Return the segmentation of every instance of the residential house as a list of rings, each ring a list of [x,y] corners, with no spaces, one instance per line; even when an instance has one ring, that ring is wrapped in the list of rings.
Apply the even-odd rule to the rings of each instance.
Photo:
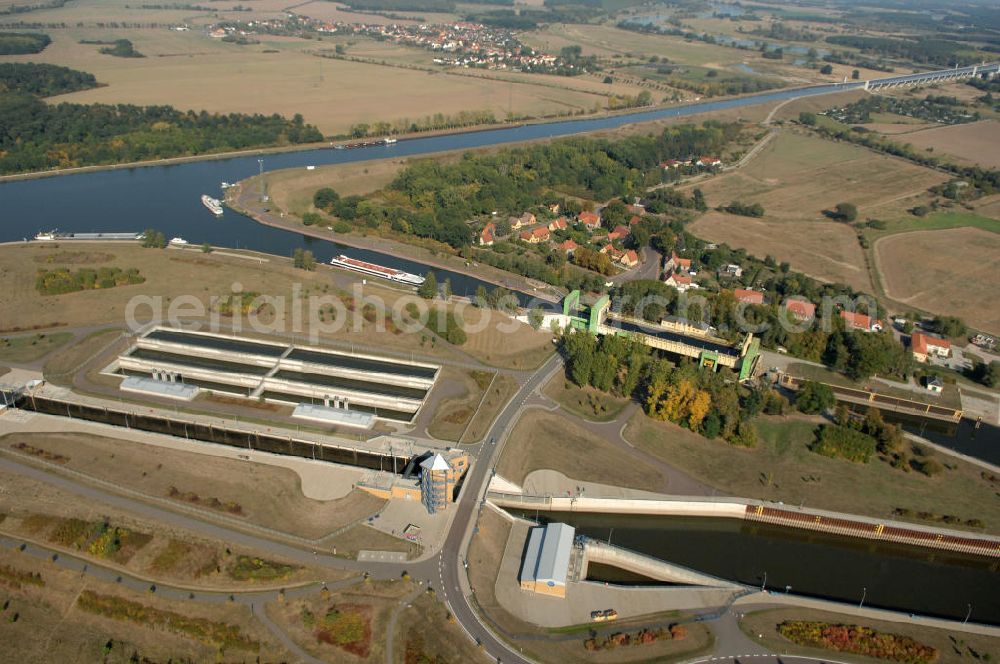
[[[561,209],[560,204],[556,203],[552,203],[547,206],[548,210],[553,214],[559,214]]]
[[[615,248],[609,243],[604,245],[599,249],[600,253],[608,255],[613,261],[618,262],[624,254],[624,252]]]
[[[552,232],[559,231],[564,231],[568,229],[569,225],[568,220],[564,217],[560,217],[550,222],[548,226],[548,230]]]
[[[685,162],[675,159],[670,159],[659,163],[660,167],[666,170],[671,169],[679,168]]]
[[[520,229],[524,225],[522,221],[519,217],[510,216],[508,219],[508,223],[511,229],[515,231]]]
[[[950,341],[942,338],[936,337],[920,332],[914,332],[910,338],[911,351],[915,360],[926,363],[931,356],[946,358],[950,355]]]
[[[536,244],[547,241],[549,240],[550,236],[549,230],[543,226],[539,226],[531,230],[522,231],[519,236],[520,239],[531,244]]]
[[[742,276],[743,270],[741,266],[734,264],[728,264],[720,268],[718,273],[720,277],[738,278]]]
[[[618,225],[607,235],[608,241],[612,242],[616,241],[623,240],[629,236],[631,232],[628,228],[622,225]]]
[[[524,212],[520,218],[521,226],[526,226],[535,224],[537,221],[535,215],[529,212]]]
[[[645,206],[640,203],[635,203],[625,206],[628,212],[633,215],[641,215],[645,213]]]
[[[940,394],[943,390],[943,382],[937,375],[925,377],[924,381],[924,385],[927,390],[933,393]]]
[[[556,244],[556,248],[561,250],[567,254],[567,256],[572,255],[579,245],[572,239],[568,239],[563,242],[557,245]]]
[[[762,292],[744,289],[734,289],[734,296],[737,301],[749,304],[758,305],[762,305],[764,302],[764,296]]]
[[[633,215],[629,220],[629,227],[633,227],[638,224],[642,221],[641,217],[637,215]]]
[[[639,264],[639,258],[637,252],[634,250],[627,250],[622,255],[617,262],[622,266],[628,269],[635,267]]]
[[[592,212],[584,211],[578,215],[578,221],[589,230],[592,231],[600,227],[601,221],[600,215]]]
[[[693,282],[693,278],[684,274],[670,274],[665,281],[666,285],[671,286],[678,290],[680,292],[685,292],[692,289],[697,289],[700,287]]]
[[[690,272],[692,264],[691,259],[679,257],[675,252],[671,252],[671,256],[667,261],[665,265],[665,269],[667,272],[680,270],[678,271]]]
[[[719,158],[711,156],[702,156],[696,161],[696,165],[702,167],[714,167],[721,166],[723,162]]]
[[[815,313],[816,305],[807,301],[799,299],[789,299],[784,302],[784,307],[791,316],[802,321],[809,320],[815,317]]]
[[[490,222],[483,229],[479,234],[478,243],[481,246],[491,246],[494,244],[496,232],[496,227],[494,223]]]
[[[860,330],[868,332],[875,331],[875,332],[883,330],[881,322],[867,315],[844,310],[840,312],[840,317],[845,321],[845,325],[848,330]]]

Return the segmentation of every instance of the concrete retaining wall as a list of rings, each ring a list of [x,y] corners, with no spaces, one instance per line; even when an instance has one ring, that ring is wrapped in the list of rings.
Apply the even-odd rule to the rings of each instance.
[[[584,545],[584,560],[582,578],[586,578],[587,567],[591,562],[606,564],[657,580],[677,584],[713,587],[739,588],[739,585],[719,578],[704,574],[648,556],[611,545],[601,541],[587,538]]]

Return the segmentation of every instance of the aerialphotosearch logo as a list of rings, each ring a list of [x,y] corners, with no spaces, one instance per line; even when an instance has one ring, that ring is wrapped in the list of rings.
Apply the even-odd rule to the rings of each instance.
[[[123,312],[127,329],[135,335],[153,323],[178,328],[196,328],[204,331],[236,333],[250,331],[263,335],[294,335],[316,345],[323,337],[345,332],[361,334],[420,334],[429,331],[444,337],[457,324],[467,335],[493,329],[502,334],[517,334],[524,331],[520,323],[534,319],[548,329],[568,329],[574,315],[594,315],[575,312],[564,315],[558,304],[536,299],[524,304],[511,292],[486,303],[457,297],[429,300],[409,292],[390,299],[357,282],[348,293],[316,293],[295,282],[289,294],[263,294],[245,291],[241,282],[232,283],[228,293],[207,298],[188,293],[171,298],[158,295],[137,295],[129,300]],[[671,323],[698,337],[708,335],[731,338],[752,333],[760,337],[776,326],[786,334],[799,334],[815,329],[832,332],[840,312],[864,313],[877,322],[880,308],[873,297],[824,296],[815,310],[808,304],[797,311],[787,306],[788,300],[778,306],[766,306],[685,291],[672,298],[653,293],[634,300],[626,294],[613,298],[607,312],[597,312],[606,327],[622,329],[622,322],[635,321],[652,332]],[[477,315],[465,315],[475,307]]]

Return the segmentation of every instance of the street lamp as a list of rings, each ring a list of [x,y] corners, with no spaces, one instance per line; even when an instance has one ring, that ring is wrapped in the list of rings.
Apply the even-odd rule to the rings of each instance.
[[[970,602],[970,604],[968,604],[968,608],[967,613],[963,621],[963,624],[966,624],[971,616],[972,607]]]
[[[867,591],[866,587],[863,587],[863,593],[861,599],[859,603],[859,608],[862,608],[866,597],[866,591]]]
[[[761,587],[761,591],[764,592],[766,587],[767,574],[766,569],[763,574],[763,579]]]

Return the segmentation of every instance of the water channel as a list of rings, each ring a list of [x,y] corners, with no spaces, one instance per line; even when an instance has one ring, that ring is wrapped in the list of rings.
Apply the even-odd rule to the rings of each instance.
[[[704,518],[524,511],[522,516],[569,523],[581,534],[713,575],[758,588],[765,584],[769,591],[830,599],[858,606],[864,598],[864,605],[916,614],[962,620],[971,609],[970,621],[1000,626],[1000,560],[946,551],[865,540],[725,518]],[[628,577],[612,574],[609,582],[627,581]]]
[[[323,262],[340,253],[414,273],[426,274],[427,265],[369,250],[352,248],[297,233],[264,226],[229,209],[217,220],[200,203],[201,194],[219,195],[220,182],[235,182],[259,173],[258,157],[263,159],[265,171],[316,165],[341,164],[393,157],[410,157],[442,151],[470,149],[620,127],[627,124],[741,107],[845,90],[852,86],[825,85],[802,89],[781,90],[750,96],[617,115],[404,140],[394,145],[351,150],[315,149],[156,166],[126,167],[54,177],[0,182],[0,242],[20,241],[44,230],[58,229],[64,232],[86,232],[139,231],[152,226],[169,237],[182,237],[192,244],[210,243],[214,246],[244,248],[288,257],[298,247],[310,249]],[[434,268],[439,280],[448,277],[456,294],[472,296],[479,285],[494,287],[472,276]],[[522,304],[529,298],[522,293]]]

